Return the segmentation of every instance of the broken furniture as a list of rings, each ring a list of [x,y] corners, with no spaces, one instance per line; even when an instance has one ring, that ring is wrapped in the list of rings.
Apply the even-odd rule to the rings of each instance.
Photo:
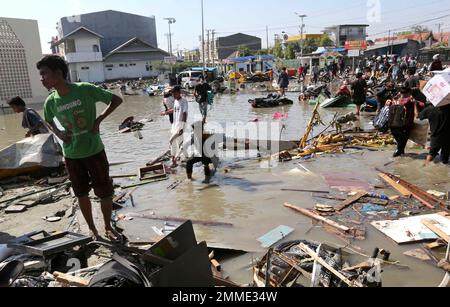
[[[162,163],[151,166],[142,168],[139,169],[139,177],[141,181],[158,179],[167,178],[167,175],[166,170],[163,164]]]

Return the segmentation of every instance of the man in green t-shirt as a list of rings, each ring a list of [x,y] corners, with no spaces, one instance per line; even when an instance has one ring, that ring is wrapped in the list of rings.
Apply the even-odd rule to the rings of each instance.
[[[106,237],[113,241],[120,240],[120,236],[111,225],[112,207],[112,199],[114,192],[112,181],[109,175],[109,164],[99,132],[101,123],[122,103],[122,99],[105,90],[88,83],[69,83],[67,79],[69,69],[64,59],[58,56],[53,55],[45,57],[37,63],[37,68],[40,72],[42,85],[49,90],[53,90],[47,99],[44,106],[44,116],[51,129],[63,142],[63,150],[67,168],[74,192],[79,202],[80,208],[89,227],[93,238],[98,240],[99,234],[94,223],[89,195],[92,187],[97,196],[101,199],[101,205],[105,223]],[[96,102],[102,102],[109,105],[98,118],[96,112]],[[59,130],[55,123],[55,117],[65,130]]]

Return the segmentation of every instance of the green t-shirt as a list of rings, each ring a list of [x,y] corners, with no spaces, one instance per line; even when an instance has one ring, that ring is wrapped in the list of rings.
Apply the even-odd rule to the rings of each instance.
[[[72,140],[70,144],[63,144],[64,156],[70,159],[81,159],[93,156],[104,150],[104,146],[99,134],[93,134],[91,131],[97,118],[96,103],[101,102],[108,104],[112,101],[113,94],[89,83],[75,83],[70,85],[70,91],[68,95],[64,96],[60,96],[57,91],[52,92],[45,102],[44,109],[44,117],[47,122],[51,122],[56,118],[61,124],[66,131],[72,134]]]

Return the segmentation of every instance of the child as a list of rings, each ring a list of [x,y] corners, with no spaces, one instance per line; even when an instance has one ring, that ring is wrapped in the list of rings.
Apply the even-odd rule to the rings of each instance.
[[[34,110],[30,108],[27,108],[25,103],[20,97],[16,97],[11,99],[7,102],[14,111],[16,113],[23,113],[22,127],[28,130],[25,137],[29,137],[34,136],[40,134],[45,134],[50,133],[40,115]]]

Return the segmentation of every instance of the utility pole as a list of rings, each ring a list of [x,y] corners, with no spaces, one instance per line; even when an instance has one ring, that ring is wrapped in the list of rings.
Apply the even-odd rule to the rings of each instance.
[[[170,52],[170,35],[171,34],[167,33],[165,35],[167,38],[168,45],[168,49],[167,50],[169,54]]]
[[[267,25],[266,27],[266,39],[267,47],[266,47],[269,53],[269,29]]]
[[[393,53],[390,51],[390,42],[391,34],[391,30],[389,30],[388,39],[388,50],[387,48],[388,55],[391,54]]]
[[[441,27],[445,24],[443,23],[439,23],[437,24],[438,28],[439,38],[440,36],[439,42],[442,43],[443,39],[442,30],[441,30],[442,28]]]
[[[215,64],[216,52],[216,47],[215,34],[216,34],[215,30],[212,30],[212,63],[214,68]]]
[[[168,33],[169,39],[169,50],[170,56],[173,56],[172,43],[172,38],[171,25],[176,23],[176,19],[171,17],[167,18],[164,18],[164,20],[167,20],[169,25],[169,35]]]
[[[210,55],[211,50],[210,39],[210,31],[212,31],[208,29],[206,30],[207,32],[207,51],[208,61],[207,59],[208,66],[211,61],[211,55],[210,57],[211,53]]]
[[[301,36],[300,40],[301,48],[301,57],[303,57],[304,37],[303,39],[304,33],[304,27],[305,29],[304,18],[308,17],[306,16],[308,15],[296,13],[296,14],[300,19],[301,17],[301,24],[300,28]]]

